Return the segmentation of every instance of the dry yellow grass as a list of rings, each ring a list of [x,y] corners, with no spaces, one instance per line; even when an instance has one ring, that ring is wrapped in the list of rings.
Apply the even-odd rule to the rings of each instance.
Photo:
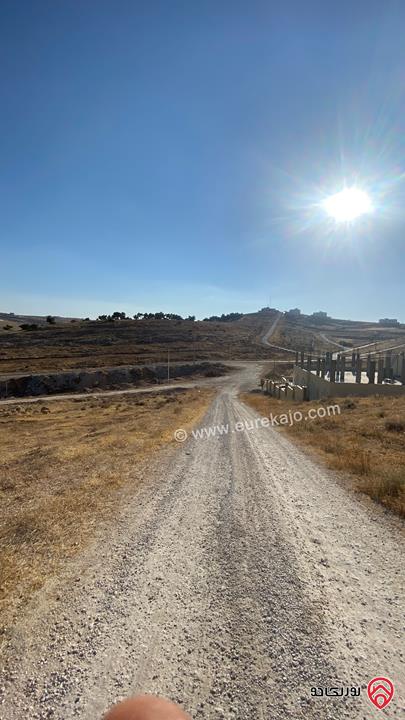
[[[274,312],[247,315],[237,322],[216,322],[156,320],[125,321],[100,323],[96,321],[89,322],[61,323],[39,327],[38,331],[0,331],[0,373],[11,375],[17,373],[32,374],[73,369],[114,367],[137,364],[166,363],[168,347],[172,362],[189,362],[196,360],[248,358],[268,358],[271,352],[261,344],[261,337],[275,318]]]
[[[292,436],[302,445],[304,450],[314,453],[319,457],[331,468],[350,474],[353,480],[353,486],[403,517],[405,517],[405,398],[349,398],[299,404],[277,399],[258,393],[246,394],[242,395],[242,400],[251,406],[263,416],[278,415],[289,410],[302,412],[305,417],[310,407],[314,407],[339,404],[341,410],[340,414],[308,421],[299,422],[289,426],[280,426],[280,430]]]
[[[135,489],[139,479],[138,468],[150,455],[164,444],[173,441],[173,432],[178,427],[189,428],[201,418],[215,391],[194,389],[147,394],[54,401],[47,406],[45,402],[23,405],[8,405],[0,408],[0,497],[1,506],[0,527],[0,610],[3,616],[0,632],[27,600],[62,564],[90,541],[100,522],[114,515],[120,504],[119,491]]]

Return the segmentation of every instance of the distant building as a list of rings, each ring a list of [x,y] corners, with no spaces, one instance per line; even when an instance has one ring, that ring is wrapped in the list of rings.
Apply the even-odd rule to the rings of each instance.
[[[399,321],[396,319],[395,319],[384,318],[379,320],[379,324],[390,327],[399,325]]]
[[[290,315],[296,317],[301,315],[301,310],[298,308],[293,308],[288,311],[288,315]]]
[[[319,311],[315,312],[311,315],[312,319],[319,320],[324,320],[328,319],[328,317],[327,312],[323,311]]]

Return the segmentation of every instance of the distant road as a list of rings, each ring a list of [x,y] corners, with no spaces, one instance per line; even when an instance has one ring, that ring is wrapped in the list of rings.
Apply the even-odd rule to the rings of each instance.
[[[0,406],[11,404],[28,404],[40,401],[46,401],[46,402],[103,397],[133,394],[138,394],[163,391],[177,388],[178,389],[194,387],[200,385],[213,384],[224,378],[222,377],[206,379],[200,378],[193,381],[189,381],[173,383],[160,384],[144,387],[127,388],[118,390],[91,391],[84,393],[65,394],[61,393],[49,395],[44,395],[24,397],[14,397],[0,400]]]
[[[347,352],[347,347],[335,341],[330,339],[323,333],[319,333],[319,337],[324,341],[337,347],[342,349],[343,351]]]
[[[269,347],[278,349],[283,351],[292,353],[296,354],[296,351],[290,348],[283,347],[270,343],[269,340],[274,333],[281,319],[284,315],[284,312],[279,312],[276,318],[269,329],[262,338],[262,344]]]
[[[24,397],[14,397],[0,400],[0,406],[11,404],[28,404],[43,401],[47,402],[105,397],[121,395],[137,394],[166,391],[165,390],[189,388],[200,386],[214,385],[224,380],[225,375],[213,378],[196,377],[194,380],[186,380],[184,381],[180,379],[176,382],[150,385],[150,386],[127,388],[116,390],[101,390],[77,393],[63,393]]]

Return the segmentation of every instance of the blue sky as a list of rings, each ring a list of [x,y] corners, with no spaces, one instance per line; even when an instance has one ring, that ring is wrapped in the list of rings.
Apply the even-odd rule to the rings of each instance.
[[[368,320],[391,315],[405,320],[403,281],[405,265],[404,169],[405,129],[405,4],[399,0],[218,1],[54,0],[3,0],[0,6],[0,218],[0,311],[93,316],[118,309],[130,313],[162,310],[200,316],[231,311],[252,311],[268,304],[284,309],[297,306],[308,312],[323,308],[335,316]],[[349,227],[333,224],[318,207],[323,197],[340,189],[345,182],[368,190],[376,210]]]

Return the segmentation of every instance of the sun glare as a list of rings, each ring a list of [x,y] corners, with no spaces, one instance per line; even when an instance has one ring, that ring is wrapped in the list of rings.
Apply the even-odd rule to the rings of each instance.
[[[345,188],[341,191],[335,194],[330,196],[323,201],[322,205],[327,214],[333,218],[337,222],[349,222],[354,220],[362,215],[372,212],[373,208],[371,200],[366,192],[353,186],[352,188]]]

